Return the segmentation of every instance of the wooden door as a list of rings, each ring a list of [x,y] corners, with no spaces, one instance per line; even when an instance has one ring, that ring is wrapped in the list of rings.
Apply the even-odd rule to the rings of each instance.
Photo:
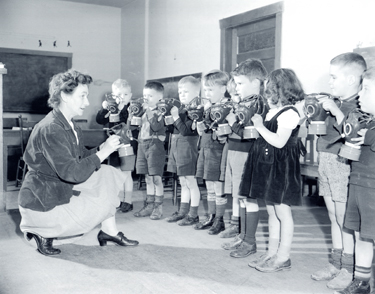
[[[277,3],[249,11],[244,13],[220,20],[221,36],[221,69],[227,72],[231,72],[239,63],[249,58],[256,58],[261,59],[268,72],[280,67],[281,37],[281,22],[283,7],[283,2],[277,2]]]

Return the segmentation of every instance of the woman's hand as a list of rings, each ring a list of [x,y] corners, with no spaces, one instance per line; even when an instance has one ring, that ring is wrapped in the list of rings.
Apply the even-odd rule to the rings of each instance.
[[[96,154],[99,158],[101,162],[105,160],[108,156],[119,148],[123,145],[120,141],[120,136],[116,135],[110,135],[104,143],[100,145],[100,152],[99,150]]]
[[[263,127],[263,120],[262,116],[258,114],[254,114],[252,118],[251,119],[253,123],[255,128],[258,128]]]

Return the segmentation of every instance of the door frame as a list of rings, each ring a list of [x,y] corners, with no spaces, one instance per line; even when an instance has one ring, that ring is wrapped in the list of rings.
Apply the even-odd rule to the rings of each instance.
[[[282,15],[284,6],[282,1],[281,1],[240,14],[219,20],[221,32],[220,65],[220,69],[227,72],[231,72],[234,68],[237,62],[236,57],[237,54],[232,54],[237,51],[237,41],[236,28],[240,26],[244,25],[273,16],[276,18],[275,47],[275,69],[280,68],[281,62],[281,39]]]

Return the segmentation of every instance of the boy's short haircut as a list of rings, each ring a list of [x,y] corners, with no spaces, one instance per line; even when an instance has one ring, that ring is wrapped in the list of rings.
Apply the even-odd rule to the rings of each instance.
[[[130,92],[131,91],[131,87],[129,83],[124,79],[117,79],[117,80],[113,82],[112,87],[119,89],[124,88],[129,88]]]
[[[362,78],[363,79],[367,79],[375,82],[375,67],[372,67],[368,69],[363,73]]]
[[[233,78],[232,78],[228,81],[227,86],[227,92],[231,95],[236,94],[236,84]]]
[[[161,83],[157,82],[147,82],[144,87],[144,89],[152,89],[162,94],[164,93],[164,87]]]
[[[189,83],[199,88],[200,88],[200,83],[201,83],[200,79],[196,78],[195,77],[190,75],[191,76],[186,76],[180,79],[178,83],[178,87],[179,86]]]
[[[250,58],[240,63],[231,73],[232,77],[234,76],[238,76],[243,75],[248,77],[250,81],[257,79],[261,82],[261,85],[263,85],[265,80],[267,77],[267,71],[263,64],[261,60],[252,58]]]
[[[212,70],[202,77],[203,85],[211,87],[212,86],[216,85],[223,86],[227,86],[227,84],[229,80],[230,77],[229,77],[228,73],[225,72],[220,70]]]
[[[340,65],[344,67],[349,67],[355,72],[352,72],[358,75],[362,75],[363,71],[365,71],[367,67],[366,62],[362,55],[352,52],[347,52],[349,53],[344,53],[337,56],[333,58],[330,62],[331,65]]]

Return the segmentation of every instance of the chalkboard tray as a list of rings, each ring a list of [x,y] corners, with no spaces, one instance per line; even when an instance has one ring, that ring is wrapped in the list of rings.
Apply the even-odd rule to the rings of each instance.
[[[47,101],[49,96],[48,91],[50,79],[57,73],[67,71],[72,65],[72,53],[51,52],[45,51],[27,50],[7,48],[0,48],[0,62],[4,63],[7,70],[7,74],[3,76],[3,112],[15,112],[46,114],[51,110],[48,106]]]

